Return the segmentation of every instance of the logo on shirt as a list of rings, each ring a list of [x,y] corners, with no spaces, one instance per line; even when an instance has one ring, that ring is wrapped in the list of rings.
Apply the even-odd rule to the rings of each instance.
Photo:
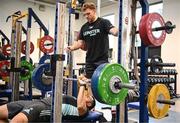
[[[29,114],[32,109],[33,111],[33,108],[28,108],[30,109],[24,109],[23,111]]]
[[[82,34],[84,35],[82,36],[94,36],[98,34],[99,32],[100,34],[100,29],[92,29],[94,30],[86,31]]]
[[[89,29],[92,29],[93,27],[94,26],[89,26]]]

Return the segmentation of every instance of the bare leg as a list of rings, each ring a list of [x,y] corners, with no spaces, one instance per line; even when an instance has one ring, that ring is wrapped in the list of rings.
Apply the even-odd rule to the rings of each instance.
[[[28,123],[28,119],[26,115],[22,113],[18,113],[11,121],[13,123]]]
[[[0,123],[8,123],[8,121],[6,120],[0,120]]]
[[[5,105],[0,106],[0,121],[3,120],[7,120],[8,118],[8,111],[6,103]]]

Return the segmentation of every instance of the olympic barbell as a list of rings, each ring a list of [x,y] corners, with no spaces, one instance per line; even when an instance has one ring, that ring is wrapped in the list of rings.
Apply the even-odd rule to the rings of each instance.
[[[93,74],[92,78],[91,79],[91,86],[94,97],[100,102],[103,103],[110,105],[115,105],[119,104],[124,101],[128,94],[128,89],[132,89],[137,90],[139,87],[135,85],[129,84],[129,80],[127,71],[119,64],[110,64],[106,63],[99,66],[98,67]],[[155,111],[151,108],[151,105],[158,105],[158,103],[162,103],[166,107],[175,103],[165,96],[169,97],[169,92],[166,86],[162,84],[158,84],[154,86],[153,86],[158,93],[158,95],[155,95],[156,94],[153,88],[151,90],[148,97],[148,107],[151,113]],[[50,64],[41,64],[33,71],[32,80],[33,81],[35,86],[42,90],[42,89],[46,91],[51,89],[51,87],[49,83],[50,81],[52,84],[53,78],[53,77],[45,75],[45,71],[49,71],[50,69]],[[158,118],[163,117],[166,112],[169,111],[165,108],[167,110],[162,110],[163,114],[163,116],[159,114]],[[78,79],[70,78],[62,78],[65,80],[72,81],[76,80]],[[161,89],[165,91],[161,91],[157,88],[163,88]],[[150,101],[155,100],[154,103]],[[159,95],[161,96],[161,98],[158,98]],[[48,78],[49,82],[46,78]],[[153,95],[154,94],[154,96],[150,96]]]
[[[175,102],[170,100],[170,94],[168,88],[167,89],[166,85],[162,84],[157,84],[153,86],[150,91],[148,97],[148,109],[150,113],[150,115],[154,117],[155,118],[159,119],[165,117],[167,114],[169,110],[170,105],[175,105]]]
[[[91,84],[93,94],[95,97],[99,102],[111,105],[116,105],[124,101],[128,94],[127,89],[138,89],[138,86],[132,85],[127,82],[129,82],[128,75],[125,69],[119,64],[102,64],[96,69],[92,77]],[[155,84],[151,89],[147,98],[148,98],[148,108],[151,115],[156,118],[162,118],[167,114],[169,109],[169,105],[175,105],[175,102],[170,100],[170,96],[168,88],[163,84]],[[162,104],[161,105],[161,106],[158,105]],[[156,106],[156,108],[153,107]]]
[[[165,30],[166,33],[171,34],[174,28],[176,28],[176,25],[173,25],[171,21],[167,21],[164,26],[152,28],[151,30],[154,31],[160,31]],[[138,32],[140,31],[136,31],[136,34],[140,33]]]
[[[172,23],[168,21],[169,22],[165,23],[163,18],[160,14],[156,13],[149,13],[142,16],[142,17],[139,24],[139,31],[135,32],[138,33],[139,33],[141,39],[145,45],[150,46],[161,46],[164,41],[166,37],[166,33],[170,34],[176,26],[174,25],[172,25]],[[153,32],[156,31],[162,31],[160,35],[155,35]],[[157,24],[161,26],[154,28],[152,27],[156,25],[157,25]]]
[[[51,73],[50,68],[50,64],[46,63],[47,64],[41,64],[33,70],[32,77],[32,82],[33,82],[35,87],[40,90],[45,91],[50,91],[52,89],[53,77],[48,73]],[[69,81],[74,82],[72,81],[77,81],[79,80],[75,78],[71,78],[63,77],[64,82],[65,81]],[[91,82],[89,81],[91,80],[87,79],[88,82]]]
[[[22,41],[21,46],[21,53],[25,54],[26,52],[26,40],[24,41]],[[34,45],[31,41],[30,43],[30,54],[32,54],[34,50]]]
[[[43,37],[39,40],[39,48],[42,52],[47,54],[48,53],[52,53],[53,51],[53,42],[54,40],[51,36],[47,35]],[[47,46],[51,46],[52,47],[47,47]]]

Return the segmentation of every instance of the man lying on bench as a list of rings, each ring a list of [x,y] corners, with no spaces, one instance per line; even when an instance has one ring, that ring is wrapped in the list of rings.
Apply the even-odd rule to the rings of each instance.
[[[39,121],[39,117],[41,112],[44,110],[50,110],[51,108],[51,97],[44,98],[44,99],[29,101],[19,101],[11,102],[7,104],[0,106],[0,123],[3,122],[7,122],[8,119],[11,119],[11,122],[14,123],[20,123],[35,122]],[[86,117],[86,116],[90,110],[94,108],[95,104],[95,101],[92,95],[91,89],[89,89],[89,87],[86,82],[81,80],[80,83],[79,91],[77,99],[73,97],[65,95],[63,95],[62,113],[63,117],[70,116]]]

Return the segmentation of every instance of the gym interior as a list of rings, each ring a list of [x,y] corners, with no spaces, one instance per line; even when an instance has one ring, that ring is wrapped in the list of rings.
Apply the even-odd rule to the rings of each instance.
[[[52,96],[51,109],[45,113],[42,110],[38,116],[46,122],[86,122],[139,123],[149,122],[150,123],[180,123],[180,83],[177,82],[180,80],[179,74],[180,70],[180,42],[178,43],[180,32],[180,16],[178,12],[180,5],[180,0],[83,0],[0,0],[0,95],[0,107],[8,103],[20,100],[37,100]],[[84,40],[85,35],[94,35],[98,33],[98,29],[83,33],[83,25],[88,23],[89,14],[82,10],[83,5],[88,2],[96,4],[95,13],[98,18],[102,18],[108,21],[113,26],[109,29],[108,36],[108,62],[100,64],[93,70],[92,77],[87,79],[93,96],[96,101],[95,107],[85,117],[63,120],[62,109],[62,95],[69,95],[77,98],[81,82],[81,75],[87,73],[87,56],[90,52],[97,53],[102,47],[91,48],[86,44],[81,43],[84,47],[73,48],[68,46],[76,45],[76,42]],[[112,27],[118,29],[116,30],[111,32]],[[89,29],[93,28],[93,26],[89,26]],[[96,48],[97,52],[93,52]]]

